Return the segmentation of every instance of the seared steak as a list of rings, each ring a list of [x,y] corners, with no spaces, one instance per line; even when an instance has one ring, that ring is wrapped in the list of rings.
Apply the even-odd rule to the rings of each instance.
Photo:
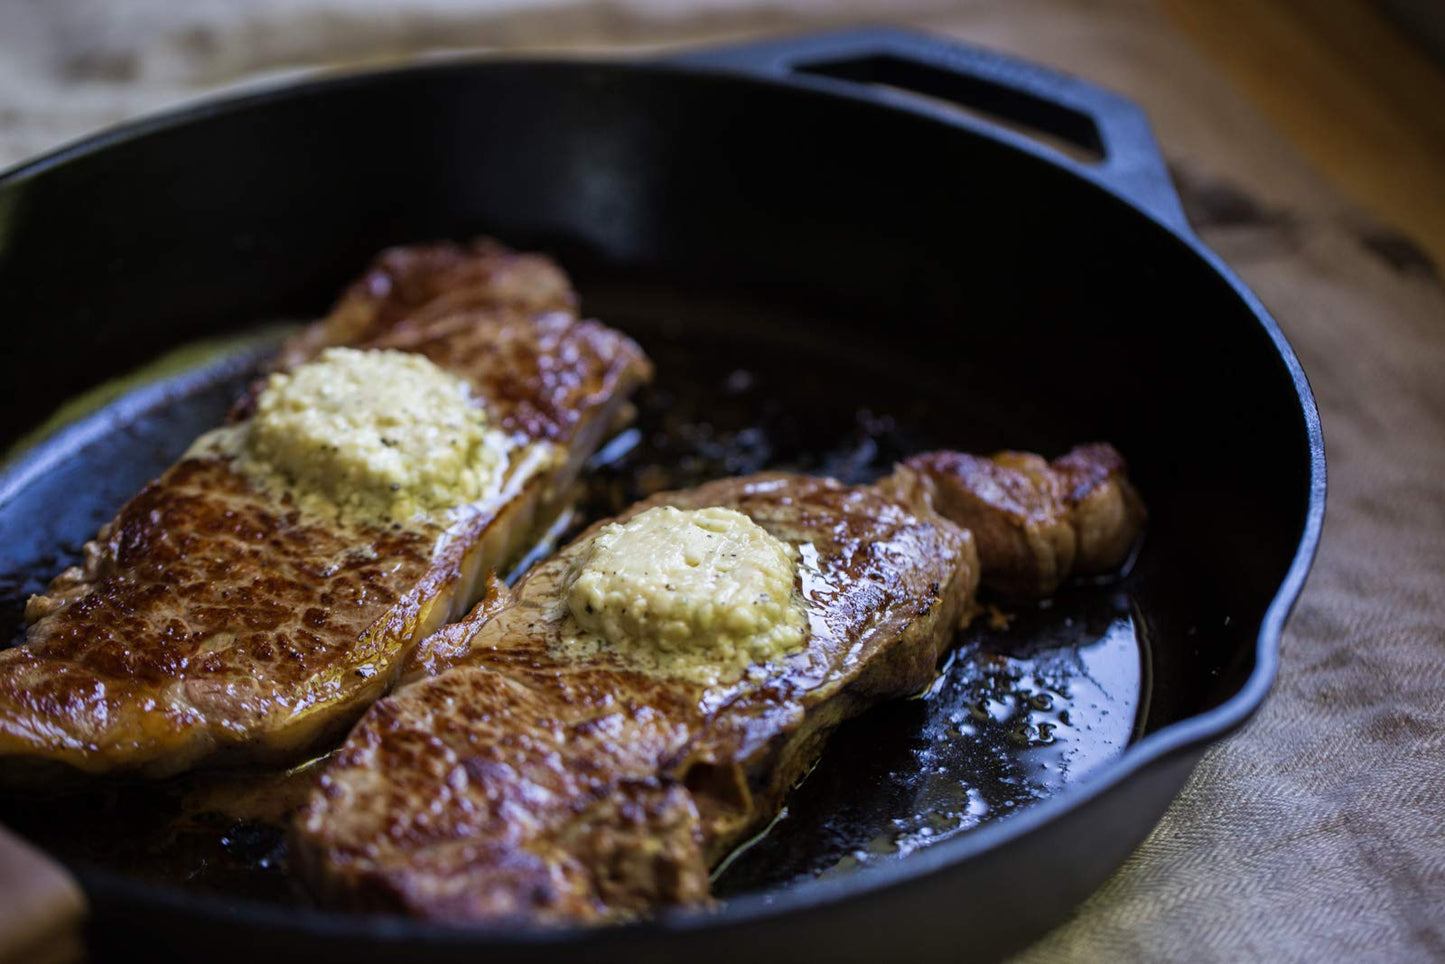
[[[973,532],[984,564],[983,585],[1009,598],[1039,598],[1052,594],[1068,577],[1107,574],[1123,566],[1138,540],[1145,517],[1144,505],[1127,477],[1124,458],[1107,443],[1080,446],[1051,462],[1031,453],[1003,452],[987,457],[945,451],[922,454],[905,462],[916,478],[926,481],[939,512]]]
[[[598,526],[531,571],[517,589],[513,603],[485,620],[452,668],[404,687],[372,707],[330,763],[295,827],[293,859],[317,895],[330,904],[452,921],[506,918],[595,921],[628,918],[664,905],[706,898],[709,868],[778,812],[784,794],[815,760],[827,735],[839,722],[880,701],[917,692],[928,684],[976,585],[978,567],[972,538],[921,502],[904,502],[886,487],[853,487],[804,475],[762,474],[654,496],[623,514],[625,520],[652,506],[733,508],[802,552],[798,587],[812,628],[804,649],[755,677],[717,686],[635,672],[604,654],[583,660],[557,657],[553,645],[565,630],[567,575]]]
[[[362,276],[346,290],[326,318],[285,343],[271,367],[289,369],[333,345],[365,346],[399,331],[421,329],[448,317],[464,317],[477,312],[498,312],[528,316],[553,311],[575,312],[578,300],[564,271],[543,255],[510,251],[492,239],[478,239],[467,245],[440,243],[393,248],[381,253]]]
[[[645,500],[620,518],[657,506],[733,508],[804,553],[798,586],[812,627],[804,650],[763,674],[720,688],[633,671],[602,654],[580,659],[557,645],[567,620],[566,581],[598,525],[528,575],[510,602],[494,600],[429,647],[453,665],[375,704],[330,763],[294,827],[294,854],[300,871],[318,896],[330,904],[457,922],[499,919],[609,921],[707,897],[709,868],[775,815],[788,788],[811,766],[833,727],[876,702],[918,692],[929,683],[978,582],[979,562],[971,533],[938,514],[932,502],[940,489],[954,505],[978,475],[960,474],[940,453],[875,485],[851,488],[826,479],[776,474],[726,480]],[[1126,486],[1118,456],[1100,447],[1077,451],[1065,464],[1081,471],[1065,502],[1091,506],[1101,488]],[[1000,527],[1015,516],[1018,502],[1041,507],[1051,495],[977,487],[965,508],[972,523]],[[996,538],[981,566],[1009,572],[1043,567],[1036,542]],[[1138,534],[1138,515],[1117,513],[1090,532],[1090,543],[1130,546]],[[1061,484],[1048,470],[1025,476],[1050,494]]]
[[[514,444],[495,496],[413,526],[331,521],[302,513],[291,499],[259,488],[224,455],[202,452],[184,458],[130,501],[86,548],[84,564],[63,573],[27,606],[27,640],[0,655],[0,764],[11,781],[73,770],[166,775],[197,765],[242,759],[278,763],[297,761],[343,732],[371,702],[392,688],[417,642],[475,602],[488,572],[508,561],[557,508],[582,462],[625,410],[627,396],[651,371],[634,342],[594,321],[579,320],[565,275],[543,257],[515,254],[490,241],[466,246],[432,245],[386,252],[325,319],[285,345],[282,367],[298,365],[329,345],[414,350],[467,382]]]

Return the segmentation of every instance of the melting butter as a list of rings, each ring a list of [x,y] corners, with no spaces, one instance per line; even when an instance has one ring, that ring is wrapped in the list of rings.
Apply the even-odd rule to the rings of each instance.
[[[740,678],[749,667],[774,661],[800,649],[806,640],[808,619],[795,590],[798,556],[796,548],[774,537],[742,513],[726,508],[683,509],[658,506],[598,530],[573,572],[566,603],[578,631],[565,645],[575,651],[611,652],[632,667],[709,684]]]
[[[249,421],[202,436],[191,453],[216,452],[235,456],[237,467],[260,485],[290,491],[305,509],[381,524],[408,521],[476,501],[496,491],[506,462],[507,439],[489,427],[485,410],[473,396],[467,383],[419,354],[398,351],[328,348],[314,361],[271,376]]]

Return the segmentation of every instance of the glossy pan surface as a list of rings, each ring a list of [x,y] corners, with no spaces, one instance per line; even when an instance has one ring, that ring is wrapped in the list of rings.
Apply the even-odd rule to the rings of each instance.
[[[631,451],[598,473],[625,494],[648,465],[686,464],[668,482],[783,463],[862,479],[919,446],[1060,450],[1079,440],[1108,439],[1123,450],[1151,507],[1151,527],[1136,566],[1120,585],[1078,591],[1053,612],[1019,614],[1015,644],[976,634],[945,681],[929,699],[882,710],[845,729],[795,799],[794,830],[766,839],[718,878],[721,906],[604,931],[444,930],[399,920],[346,918],[291,903],[152,881],[76,859],[94,907],[94,946],[219,959],[475,960],[837,957],[848,961],[901,952],[996,958],[1060,920],[1144,838],[1207,746],[1257,709],[1273,676],[1280,630],[1316,546],[1323,509],[1323,453],[1313,400],[1293,354],[1257,300],[1190,233],[1138,110],[1104,92],[1005,58],[916,35],[867,29],[708,51],[655,63],[457,62],[334,79],[208,105],[103,135],[0,177],[0,376],[7,387],[0,446],[18,441],[66,401],[178,346],[316,313],[373,252],[391,243],[483,233],[552,252],[573,273],[587,310],[639,336],[664,373]],[[11,636],[15,602],[40,573],[57,571],[124,498],[215,418],[256,353],[238,350],[123,396],[10,460],[0,476],[0,578]],[[926,761],[946,777],[970,772],[982,810],[1000,817],[1018,767],[1053,762],[1074,775],[1016,799],[1018,813],[970,824],[967,792],[945,832],[896,826],[887,860],[857,858],[886,826],[939,808],[918,777]],[[1089,686],[1126,691],[1094,700],[1129,716],[1127,725],[1092,719],[1108,736],[1085,736]],[[1023,733],[991,763],[933,752]],[[1069,718],[989,711],[1039,698],[1071,700]],[[1047,750],[1046,716],[1065,746]]]

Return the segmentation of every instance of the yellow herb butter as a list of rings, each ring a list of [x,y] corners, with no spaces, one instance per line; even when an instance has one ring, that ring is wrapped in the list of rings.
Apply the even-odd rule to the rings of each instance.
[[[798,550],[771,535],[742,513],[724,508],[684,509],[656,507],[600,529],[579,561],[567,595],[567,607],[579,630],[575,646],[610,651],[637,668],[709,683],[740,677],[748,666],[778,659],[803,647],[808,620],[795,591]]]
[[[505,452],[502,434],[488,430],[485,411],[473,398],[466,382],[419,354],[396,351],[329,348],[316,359],[287,373],[273,374],[258,399],[252,419],[234,430],[234,437],[217,439],[211,447],[234,447],[240,469],[264,484],[280,484],[297,496],[304,507],[373,522],[395,522],[473,502],[495,490]]]

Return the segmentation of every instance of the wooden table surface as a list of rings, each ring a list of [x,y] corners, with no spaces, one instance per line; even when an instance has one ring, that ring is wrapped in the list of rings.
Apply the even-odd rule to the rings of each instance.
[[[1445,265],[1445,68],[1435,62],[1394,23],[1365,0],[1162,0],[1162,7],[1321,171],[1368,211],[1403,230],[1431,254],[1438,265]]]

